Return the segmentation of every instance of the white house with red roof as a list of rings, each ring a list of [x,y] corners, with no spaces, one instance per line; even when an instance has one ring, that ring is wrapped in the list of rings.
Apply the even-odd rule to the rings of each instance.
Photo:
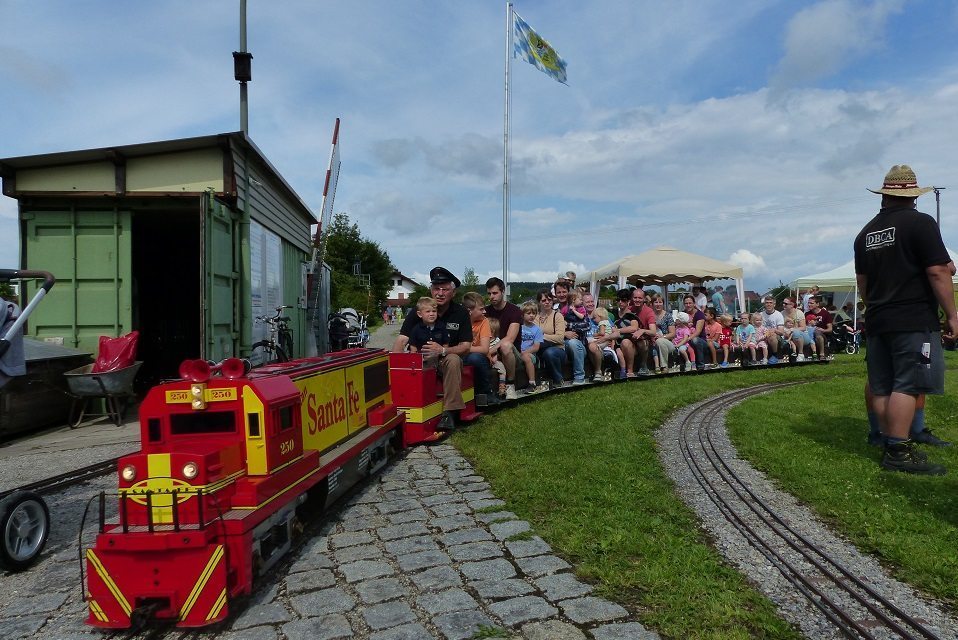
[[[418,283],[397,270],[391,274],[391,286],[386,303],[387,305],[404,307],[410,305],[410,297]]]

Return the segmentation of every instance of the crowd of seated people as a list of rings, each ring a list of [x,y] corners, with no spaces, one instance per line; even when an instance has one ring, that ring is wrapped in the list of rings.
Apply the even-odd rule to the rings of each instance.
[[[601,308],[591,293],[575,286],[575,275],[570,272],[520,306],[505,300],[505,284],[497,277],[486,281],[488,305],[481,295],[472,291],[463,297],[462,305],[472,324],[472,344],[461,360],[474,368],[476,391],[494,402],[560,387],[665,374],[744,366],[756,366],[823,358],[835,320],[818,293],[804,297],[808,312],[803,312],[790,297],[785,299],[780,311],[773,296],[763,298],[761,311],[733,318],[721,287],[714,288],[710,299],[704,287],[697,287],[681,300],[680,312],[669,311],[662,296],[641,287],[617,290],[613,309]],[[428,299],[418,312],[426,325],[435,318],[435,301]],[[851,314],[850,304],[843,313]]]

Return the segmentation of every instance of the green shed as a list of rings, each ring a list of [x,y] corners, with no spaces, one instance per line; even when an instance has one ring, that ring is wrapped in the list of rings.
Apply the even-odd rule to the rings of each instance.
[[[306,273],[311,254],[311,225],[317,222],[311,211],[245,133],[235,132],[208,136],[95,149],[0,159],[4,195],[18,200],[22,268],[53,272],[58,283],[30,318],[28,335],[95,353],[99,335],[118,336],[135,329],[140,332],[139,357],[146,382],[174,375],[181,360],[199,357],[212,360],[250,355],[250,346],[266,332],[253,319],[288,304],[296,356],[304,355],[306,344]]]

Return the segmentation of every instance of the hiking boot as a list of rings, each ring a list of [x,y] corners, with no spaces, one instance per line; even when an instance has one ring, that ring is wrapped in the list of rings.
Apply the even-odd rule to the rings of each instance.
[[[948,447],[953,444],[950,442],[941,440],[933,434],[931,430],[927,428],[916,434],[912,434],[910,438],[912,442],[939,447]]]
[[[919,475],[943,475],[947,472],[944,466],[928,462],[927,457],[920,454],[910,440],[895,444],[886,445],[883,457],[880,464],[883,469],[904,472]]]
[[[442,415],[436,427],[436,431],[441,431],[445,432],[452,431],[456,429],[455,419],[450,411],[442,412]]]

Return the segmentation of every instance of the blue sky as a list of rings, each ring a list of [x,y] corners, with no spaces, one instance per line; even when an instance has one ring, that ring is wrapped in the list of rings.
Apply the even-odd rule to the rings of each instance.
[[[747,287],[758,290],[847,262],[855,233],[877,211],[879,197],[869,194],[893,163],[910,163],[923,184],[950,187],[942,194],[942,230],[947,245],[958,249],[958,182],[956,176],[958,97],[958,9],[945,0],[667,2],[638,0],[517,2],[516,11],[558,50],[568,64],[568,87],[520,61],[513,61],[511,277],[544,281],[569,268],[581,273],[628,254],[667,244],[745,266]],[[341,117],[342,170],[335,210],[348,213],[406,275],[421,277],[439,263],[458,273],[471,266],[482,277],[501,273],[503,89],[505,2],[359,0],[350,3],[248,0],[249,48],[254,56],[250,100],[250,136],[307,203],[318,213],[333,121]],[[0,1],[0,158],[220,133],[239,129],[238,88],[232,77],[232,51],[238,48],[238,0],[116,2]],[[18,266],[16,202],[0,195],[0,266]],[[925,195],[918,208],[934,215],[934,195]]]

